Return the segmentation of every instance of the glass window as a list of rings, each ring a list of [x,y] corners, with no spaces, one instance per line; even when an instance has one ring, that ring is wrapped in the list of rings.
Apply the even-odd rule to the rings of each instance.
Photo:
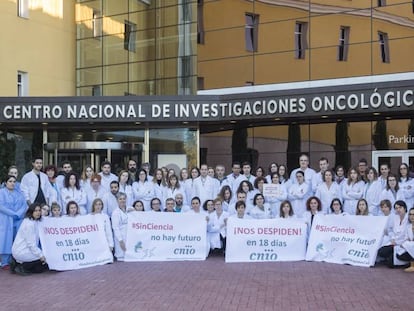
[[[204,44],[205,39],[204,24],[204,10],[203,12],[204,4],[204,0],[198,0],[197,5],[197,43],[200,44]]]
[[[133,52],[135,52],[136,48],[136,43],[135,45],[136,39],[136,24],[133,23],[128,21],[125,21],[124,41],[124,49]]]
[[[19,0],[17,1],[18,9],[18,15],[19,17],[28,18],[29,16],[29,0]]]
[[[258,50],[258,33],[259,19],[259,15],[251,13],[246,13],[245,16],[245,46],[247,51],[252,52],[257,52]]]
[[[305,59],[305,51],[307,47],[307,29],[308,23],[304,22],[296,22],[295,27],[295,58],[298,59]]]
[[[43,137],[41,129],[33,129],[27,132],[8,130],[0,130],[0,170],[1,176],[6,176],[8,167],[15,164],[18,168],[19,173],[18,180],[27,172],[32,169],[31,160],[34,155],[42,155],[42,147]]]
[[[17,76],[17,96],[28,96],[28,73],[26,72],[18,71]]]
[[[97,10],[93,10],[92,25],[92,31],[93,37],[99,40],[101,39],[102,33],[102,16],[101,12]]]
[[[337,59],[340,61],[347,61],[348,57],[349,36],[350,31],[350,27],[345,26],[341,26],[340,28],[340,32],[338,50],[338,55]]]
[[[380,49],[381,59],[383,63],[388,63],[390,62],[389,47],[388,34],[383,32],[378,32]]]
[[[378,7],[382,7],[386,6],[386,0],[377,0],[377,3]]]
[[[192,67],[193,65],[191,56],[181,56],[179,59],[179,77],[180,75],[179,82],[180,82],[179,87],[178,94],[181,95],[188,95],[192,94]]]
[[[183,128],[177,128],[173,129],[150,129],[149,134],[149,153],[151,166],[155,168],[168,165],[176,170],[186,167],[186,168],[190,167],[197,166],[197,159],[198,155],[197,148],[197,132],[195,129]]]
[[[101,87],[100,85],[96,85],[92,87],[92,96],[102,96],[102,92]]]

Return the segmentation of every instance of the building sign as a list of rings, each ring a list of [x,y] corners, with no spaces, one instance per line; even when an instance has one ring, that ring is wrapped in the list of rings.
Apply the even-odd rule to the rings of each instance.
[[[50,123],[59,122],[122,122],[126,121],[135,122],[214,121],[264,119],[270,119],[288,117],[308,117],[326,115],[368,114],[385,112],[412,111],[414,104],[414,80],[398,81],[353,85],[315,88],[299,90],[290,90],[255,93],[214,96],[201,95],[197,96],[180,96],[166,97],[162,96],[122,97],[93,97],[19,98],[0,98],[0,122],[46,122]]]

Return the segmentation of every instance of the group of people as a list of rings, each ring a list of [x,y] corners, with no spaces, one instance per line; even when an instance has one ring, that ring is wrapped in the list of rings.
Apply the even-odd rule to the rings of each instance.
[[[360,160],[357,167],[351,167],[346,174],[344,167],[339,165],[334,170],[330,169],[328,159],[323,157],[319,161],[319,172],[310,168],[308,155],[302,154],[299,159],[299,167],[293,170],[289,176],[287,166],[271,163],[267,170],[258,166],[253,173],[251,163],[232,162],[231,174],[226,174],[224,165],[217,165],[213,168],[205,164],[189,169],[183,168],[178,172],[164,167],[155,169],[151,176],[150,163],[143,163],[139,169],[136,161],[130,160],[126,168],[116,175],[111,172],[111,163],[107,161],[101,163],[101,169],[98,173],[89,165],[84,168],[81,175],[73,171],[70,162],[64,161],[60,169],[52,165],[43,166],[42,158],[33,158],[32,170],[25,174],[19,184],[17,167],[11,166],[0,191],[0,252],[2,268],[22,273],[42,271],[48,267],[39,245],[37,225],[41,217],[74,217],[87,214],[99,214],[104,220],[108,243],[118,261],[122,261],[125,253],[128,212],[156,212],[195,213],[204,215],[207,222],[208,249],[213,252],[225,251],[226,239],[226,224],[229,217],[260,219],[276,218],[295,219],[308,223],[309,232],[315,215],[357,215],[388,216],[388,221],[382,245],[378,252],[379,258],[390,266],[398,265],[397,260],[412,263],[405,271],[414,271],[414,182],[407,164],[401,163],[396,174],[391,173],[389,165],[383,162],[380,167],[380,173],[373,167],[369,167],[365,159]]]

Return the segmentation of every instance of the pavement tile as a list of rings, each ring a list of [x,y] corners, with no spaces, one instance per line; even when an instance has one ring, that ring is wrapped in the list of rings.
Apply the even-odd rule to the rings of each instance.
[[[11,274],[7,271],[0,271],[0,311],[39,310],[69,311],[120,310],[192,310],[232,310],[237,311],[250,310],[298,310],[372,311],[391,310],[413,310],[412,287],[414,276],[397,269],[389,269],[385,267],[365,268],[324,263],[306,262],[246,263],[226,264],[222,257],[212,257],[203,262],[142,262],[136,263],[118,262],[108,265],[66,272],[52,272],[24,277]]]

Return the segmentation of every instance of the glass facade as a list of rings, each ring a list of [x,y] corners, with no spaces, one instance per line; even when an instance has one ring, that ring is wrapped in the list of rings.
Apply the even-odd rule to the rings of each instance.
[[[31,170],[31,160],[33,156],[44,154],[45,164],[53,164],[59,167],[63,161],[70,161],[74,170],[80,173],[87,165],[91,165],[96,171],[100,171],[100,164],[108,159],[112,164],[112,171],[115,173],[126,167],[129,159],[134,159],[138,164],[149,161],[154,168],[171,164],[177,162],[182,167],[198,166],[198,130],[193,128],[181,128],[167,129],[163,128],[153,129],[123,129],[115,125],[112,129],[79,129],[71,131],[64,129],[55,129],[28,131],[5,130],[0,131],[0,168],[2,177],[6,174],[9,166],[16,165],[21,173]]]
[[[197,147],[198,143],[198,134],[196,129],[191,129],[176,128],[172,129],[149,129],[149,138],[150,142],[149,147],[149,158],[152,168],[158,168],[164,166],[171,168],[173,166],[177,176],[179,173],[179,169],[186,167],[193,167],[198,165],[198,151]]]
[[[84,1],[78,0],[76,6],[77,42],[77,95],[84,96],[98,95],[111,96],[138,95],[162,95],[195,94],[197,85],[196,70],[197,54],[196,39],[197,17],[197,2],[186,0],[173,1],[105,0]],[[99,94],[95,91],[98,86],[100,90]]]

